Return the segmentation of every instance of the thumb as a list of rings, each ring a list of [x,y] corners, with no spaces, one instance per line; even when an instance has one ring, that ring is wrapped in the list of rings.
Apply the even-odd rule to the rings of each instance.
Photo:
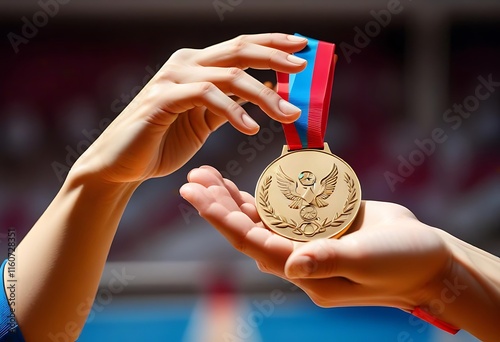
[[[355,274],[361,258],[361,255],[355,245],[355,241],[351,241],[332,239],[322,239],[309,242],[294,251],[289,257],[285,266],[285,273],[288,278],[327,278],[337,276],[349,277]]]

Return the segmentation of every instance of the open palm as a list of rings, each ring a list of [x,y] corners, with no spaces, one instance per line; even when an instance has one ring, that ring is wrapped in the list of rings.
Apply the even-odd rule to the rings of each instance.
[[[437,229],[421,224],[409,210],[396,204],[364,200],[357,217],[349,231],[339,239],[323,239],[305,243],[293,242],[274,233],[264,227],[256,211],[254,198],[250,194],[240,191],[231,181],[222,178],[219,172],[211,167],[205,166],[190,172],[188,182],[181,189],[181,195],[197,209],[201,215],[222,233],[236,249],[255,259],[261,271],[274,274],[290,281],[303,289],[317,305],[330,307],[336,306],[376,305],[397,307],[406,310],[411,310],[428,300],[432,283],[437,282],[450,266],[450,257]]]

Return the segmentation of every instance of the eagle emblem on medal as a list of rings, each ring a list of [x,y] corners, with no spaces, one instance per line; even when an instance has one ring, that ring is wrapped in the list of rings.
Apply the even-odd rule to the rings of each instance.
[[[361,190],[359,182],[354,172],[346,162],[331,153],[326,142],[324,150],[307,150],[289,151],[284,147],[282,155],[270,164],[261,175],[258,181],[255,194],[257,210],[265,226],[276,233],[295,241],[308,241],[320,238],[340,237],[349,227],[355,219],[361,203]]]
[[[320,219],[318,216],[318,208],[322,208],[330,205],[326,200],[330,197],[335,190],[338,177],[338,171],[337,167],[334,163],[331,171],[323,178],[319,181],[313,172],[305,170],[298,174],[295,179],[286,174],[280,165],[276,174],[278,187],[284,197],[290,201],[289,208],[299,210],[300,217],[303,221],[296,227],[294,228],[293,233],[306,236],[311,237],[326,230],[320,223]]]

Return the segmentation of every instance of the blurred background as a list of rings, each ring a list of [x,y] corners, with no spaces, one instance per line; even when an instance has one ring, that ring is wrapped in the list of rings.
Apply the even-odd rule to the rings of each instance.
[[[500,82],[500,1],[420,1],[402,0],[366,1],[162,0],[125,1],[70,0],[0,1],[0,252],[6,256],[6,229],[15,228],[19,242],[56,194],[73,162],[119,113],[176,49],[185,47],[201,48],[247,33],[274,32],[298,33],[337,44],[338,59],[326,140],[333,151],[353,167],[361,182],[364,199],[391,201],[407,206],[424,222],[442,229],[496,255],[500,254],[500,89],[494,82]],[[453,337],[398,310],[385,308],[316,308],[300,290],[272,276],[260,274],[253,261],[232,249],[177,193],[190,169],[207,163],[225,172],[239,187],[252,193],[261,171],[280,154],[285,139],[279,127],[253,105],[246,108],[261,125],[261,131],[254,139],[243,135],[228,125],[221,128],[186,166],[166,178],[148,181],[135,193],[121,221],[94,306],[80,341],[270,341],[274,340],[391,341],[477,341],[464,331]],[[276,81],[273,71],[250,71],[257,79]],[[118,276],[124,287],[111,290],[108,282]],[[54,332],[54,341],[66,341],[64,332]]]

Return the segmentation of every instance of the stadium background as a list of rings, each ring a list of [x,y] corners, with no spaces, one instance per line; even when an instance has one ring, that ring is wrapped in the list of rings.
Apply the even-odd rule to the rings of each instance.
[[[363,198],[395,202],[408,206],[423,222],[443,229],[496,255],[500,255],[500,154],[500,91],[496,90],[485,100],[479,101],[470,116],[451,122],[445,113],[473,96],[480,77],[500,80],[500,3],[493,1],[325,1],[203,0],[173,1],[21,0],[14,1],[0,1],[0,253],[7,256],[5,239],[7,228],[14,228],[20,241],[56,194],[73,161],[130,100],[177,48],[202,48],[244,33],[295,32],[337,44],[338,61],[326,140],[334,152],[354,167],[362,184]],[[465,331],[452,337],[394,308],[317,308],[296,288],[274,277],[259,273],[253,261],[235,251],[177,195],[189,169],[206,163],[224,171],[242,188],[252,193],[261,170],[280,153],[284,140],[281,130],[257,108],[250,105],[246,108],[261,125],[261,133],[250,139],[226,125],[218,131],[186,166],[167,178],[148,181],[134,195],[124,215],[112,247],[96,301],[80,341],[270,341],[274,340],[391,341],[476,341]],[[417,142],[427,141],[436,129],[442,129],[448,138],[425,155]],[[404,182],[388,183],[388,172],[400,176],[402,160],[419,164],[403,175]],[[273,71],[249,71],[260,80],[275,80]],[[107,284],[118,276],[124,287],[112,291]],[[54,341],[64,341],[64,333],[54,333]]]

